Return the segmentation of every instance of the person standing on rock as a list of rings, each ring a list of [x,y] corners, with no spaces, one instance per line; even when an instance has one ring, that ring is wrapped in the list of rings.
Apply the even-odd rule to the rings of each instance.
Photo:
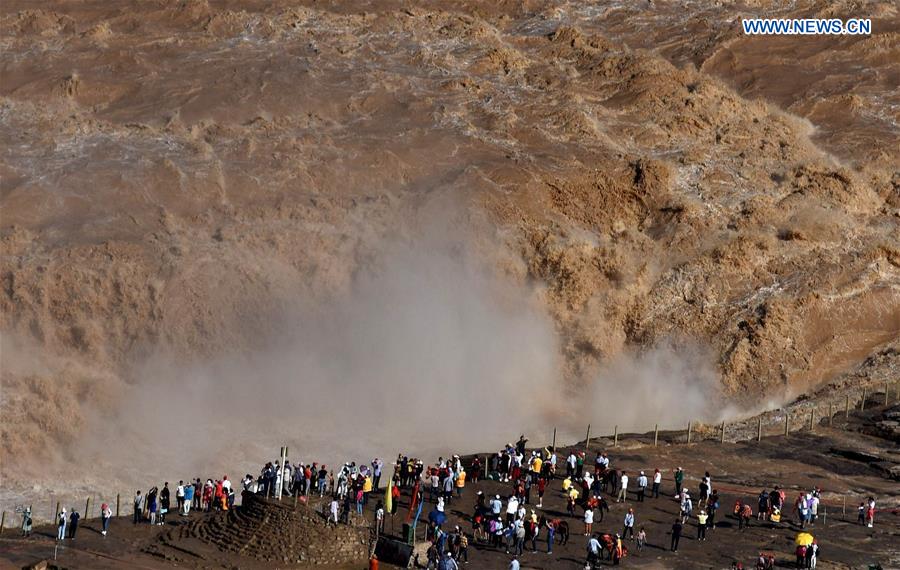
[[[464,532],[458,532],[458,548],[457,561],[464,560],[464,564],[468,564],[468,538]]]
[[[67,511],[64,506],[58,516],[57,521],[58,528],[57,537],[57,541],[62,541],[66,537],[67,517]]]
[[[157,520],[158,508],[158,492],[157,487],[152,487],[148,493],[147,497],[147,501],[149,516],[149,521],[151,525],[156,525]]]
[[[193,484],[189,484],[184,487],[184,495],[182,513],[183,516],[187,516],[189,513],[195,498],[195,489]]]
[[[452,474],[452,470],[445,478],[443,482],[443,496],[445,500],[445,503],[449,505],[453,496],[454,482]]]
[[[380,458],[375,458],[372,463],[373,479],[373,486],[376,491],[380,488],[380,481],[382,473],[383,467],[383,462]]]
[[[592,568],[594,564],[599,563],[601,559],[602,547],[596,535],[592,535],[588,542],[587,549],[587,562]]]
[[[383,535],[384,533],[385,511],[383,501],[379,500],[376,505],[375,512],[375,523],[376,531],[379,535]]]
[[[326,524],[330,522],[337,526],[339,519],[339,503],[337,495],[333,495],[330,505],[330,516]]]
[[[700,513],[698,514],[697,533],[697,541],[706,541],[706,533],[708,518],[706,511],[701,509]]]
[[[634,534],[635,514],[633,508],[629,508],[628,512],[626,514],[624,519],[624,523],[623,532],[621,536],[622,540],[624,540],[630,536],[630,540],[634,540]]]
[[[680,539],[683,529],[683,524],[680,518],[675,520],[672,526],[671,547],[671,552],[677,552]]]
[[[137,490],[133,503],[134,509],[133,520],[133,524],[137,524],[142,521],[142,516],[144,504],[144,498],[140,490]]]
[[[184,507],[183,509],[185,498],[184,484],[183,480],[180,480],[176,489],[176,503],[179,514],[184,513]]]
[[[806,556],[806,568],[811,570],[815,570],[817,564],[817,560],[819,553],[819,547],[817,542],[818,541],[814,539],[811,545],[807,547]]]
[[[163,488],[160,492],[160,499],[159,520],[158,525],[165,525],[165,517],[168,512],[170,505],[170,491],[168,487],[168,482],[165,482]]]
[[[768,512],[770,511],[769,494],[766,490],[762,490],[758,497],[758,507],[757,520],[765,520]]]
[[[513,523],[515,519],[518,510],[519,504],[518,500],[515,495],[511,495],[508,499],[506,510],[506,521],[508,525]]]
[[[623,502],[627,501],[627,489],[629,478],[625,471],[623,470],[620,478],[621,486],[618,495],[617,502]]]
[[[455,486],[457,494],[457,497],[461,497],[465,487],[467,474],[465,470],[459,469],[456,475]]]
[[[644,471],[640,471],[640,474],[638,478],[638,493],[637,498],[638,502],[644,502],[644,499],[648,483],[648,479],[645,474]]]
[[[584,536],[590,536],[592,533],[592,528],[594,515],[594,511],[590,504],[585,504],[584,521]]]
[[[74,508],[69,517],[69,538],[74,540],[77,530],[80,518],[80,514]]]
[[[720,502],[719,495],[717,490],[713,490],[710,499],[707,506],[708,514],[708,529],[714,530],[716,526],[715,519],[716,513],[720,506]]]
[[[101,505],[101,520],[102,526],[101,535],[106,536],[108,532],[109,524],[110,520],[112,516],[112,511],[110,507],[106,502]]]
[[[441,559],[437,566],[438,570],[459,570],[459,565],[448,550]]]
[[[552,554],[552,549],[555,538],[556,529],[556,525],[554,521],[545,520],[545,524],[547,531],[547,547],[546,554]]]
[[[199,510],[201,507],[202,494],[202,490],[203,486],[200,478],[197,478],[193,484],[194,491],[193,494],[193,501],[192,508]]]
[[[33,521],[30,507],[26,507],[23,512],[23,519],[21,527],[23,532],[23,537],[28,537],[32,533],[33,525]]]

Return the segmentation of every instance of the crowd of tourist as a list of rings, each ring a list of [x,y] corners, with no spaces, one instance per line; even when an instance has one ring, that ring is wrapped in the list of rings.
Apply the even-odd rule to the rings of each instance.
[[[645,500],[677,500],[679,510],[671,525],[669,549],[676,553],[688,524],[696,527],[696,541],[703,543],[717,527],[721,499],[709,472],[703,474],[695,490],[685,485],[686,473],[680,466],[672,470],[671,495],[662,490],[663,474],[658,467],[650,471],[618,469],[606,451],[597,453],[591,468],[586,465],[586,452],[572,451],[560,457],[552,446],[529,450],[525,436],[486,458],[476,456],[464,465],[459,455],[451,455],[426,466],[422,460],[400,454],[390,466],[378,457],[366,465],[347,462],[334,469],[323,463],[267,462],[256,476],[248,474],[240,480],[240,492],[268,496],[289,496],[308,504],[311,497],[319,497],[322,517],[327,525],[350,524],[353,517],[364,517],[370,502],[375,532],[382,536],[387,515],[397,515],[402,497],[407,501],[403,519],[414,527],[424,524],[428,545],[426,567],[453,570],[468,562],[470,540],[480,548],[500,550],[511,557],[509,569],[517,570],[520,558],[527,554],[553,554],[553,546],[567,544],[578,526],[586,537],[585,566],[598,566],[603,559],[618,564],[629,555],[629,547],[641,552],[650,540],[639,511]],[[134,494],[132,524],[164,525],[170,516],[188,517],[191,511],[227,511],[234,508],[236,492],[227,476],[179,481],[172,491],[168,482]],[[755,506],[750,501],[736,500],[732,513],[742,532],[753,522],[775,526],[787,523],[785,509],[786,493],[780,486],[760,491]],[[471,532],[447,523],[447,508],[461,499],[465,487],[485,479],[494,481],[507,491],[489,494],[477,489],[470,519]],[[817,487],[799,494],[793,503],[794,525],[802,530],[817,524],[821,490]],[[57,540],[75,539],[81,516],[76,509],[62,509],[57,518]],[[820,552],[818,543],[810,534],[810,541],[797,542],[797,567],[815,568]],[[594,525],[609,515],[609,502],[626,503],[626,511],[615,532],[597,532]],[[552,491],[565,499],[568,517],[543,511],[545,496]],[[871,497],[859,506],[859,524],[874,526],[875,502]],[[108,503],[101,504],[101,535],[108,534],[112,511]],[[761,570],[773,567],[774,557],[761,552],[756,567]],[[32,530],[31,510],[23,510],[22,530],[27,536]]]

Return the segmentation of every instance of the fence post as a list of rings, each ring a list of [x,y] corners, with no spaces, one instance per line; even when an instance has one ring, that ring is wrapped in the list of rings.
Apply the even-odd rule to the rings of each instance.
[[[654,447],[658,447],[658,436],[659,428],[658,424],[655,425],[654,436]]]
[[[618,445],[618,427],[616,424],[614,427],[614,447],[617,447]]]
[[[724,443],[725,441],[725,437],[726,423],[723,419],[721,426],[721,439],[720,443]]]
[[[2,533],[5,525],[6,511],[2,511],[2,516],[0,516],[0,536],[2,536]]]
[[[849,421],[850,405],[850,398],[849,394],[847,395],[846,396],[846,400],[845,419]]]
[[[56,503],[56,508],[52,524],[56,524],[59,515],[60,509],[60,503],[58,500]]]
[[[761,441],[762,431],[762,416],[759,416],[758,419],[757,440],[759,442]]]
[[[687,434],[687,443],[689,444],[691,443],[692,429],[692,421],[688,421]]]
[[[86,522],[90,516],[90,509],[91,497],[88,497],[86,501],[86,505],[84,513],[84,518]]]
[[[846,520],[846,496],[842,496],[842,520]]]
[[[809,422],[809,430],[812,431],[814,430],[814,428],[815,408],[814,408],[810,411]]]
[[[834,409],[833,411],[834,406],[833,402],[829,402],[829,427],[833,427],[833,421]]]
[[[867,391],[866,387],[863,387],[861,403],[860,404],[860,409],[861,411],[865,409],[866,400],[867,396]]]
[[[587,427],[586,440],[585,447],[585,451],[588,452],[590,448],[590,436],[591,424],[589,423]]]
[[[884,406],[887,406],[889,402],[889,386],[888,382],[885,382]]]
[[[789,435],[789,425],[790,413],[786,409],[785,414],[785,424],[784,435],[787,436]]]
[[[120,495],[121,494],[117,493],[116,500],[116,517],[118,518],[120,515]]]
[[[827,506],[824,504],[822,504],[823,514],[823,526],[827,526]]]

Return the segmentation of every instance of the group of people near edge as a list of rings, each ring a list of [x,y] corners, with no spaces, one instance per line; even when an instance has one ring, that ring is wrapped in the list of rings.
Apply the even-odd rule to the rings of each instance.
[[[420,459],[399,455],[391,467],[391,512],[387,513],[380,491],[385,464],[377,458],[368,465],[347,462],[335,470],[322,463],[267,462],[256,477],[248,474],[240,481],[242,491],[270,496],[278,493],[307,499],[312,495],[331,498],[322,502],[325,524],[350,524],[351,512],[361,517],[374,491],[379,497],[374,508],[375,528],[383,534],[386,515],[398,512],[400,495],[409,492],[410,515],[418,504],[417,521],[425,502],[433,504],[426,521],[429,544],[426,567],[453,570],[468,562],[469,537],[484,547],[502,549],[511,556],[509,570],[519,570],[519,558],[527,552],[552,554],[554,545],[567,544],[574,532],[568,520],[542,513],[544,498],[555,480],[561,480],[559,489],[566,501],[569,516],[583,523],[583,533],[587,540],[585,565],[592,567],[607,559],[618,565],[630,552],[624,541],[632,541],[637,552],[644,548],[649,538],[636,510],[644,500],[661,498],[662,472],[616,470],[606,452],[597,453],[592,467],[586,464],[585,453],[573,451],[561,457],[552,446],[529,450],[523,435],[515,445],[509,444],[486,460],[476,455],[466,468],[457,454],[427,466]],[[680,504],[679,513],[671,525],[669,549],[676,553],[686,525],[695,518],[697,541],[706,541],[708,532],[715,529],[721,501],[708,472],[701,479],[695,494],[684,485],[685,473],[680,466],[673,471],[674,497]],[[227,476],[217,479],[182,481],[174,488],[175,514],[187,517],[191,510],[228,510],[234,507],[235,490]],[[510,485],[509,492],[488,497],[480,490],[475,493],[471,535],[460,528],[444,529],[446,508],[460,497],[466,485],[486,478]],[[145,494],[138,490],[133,499],[133,524],[163,525],[171,514],[173,491],[167,481],[161,488],[154,486]],[[757,499],[756,520],[776,525],[784,520],[785,492],[777,485],[771,490],[762,490]],[[817,522],[820,488],[799,494],[792,506],[800,529]],[[594,521],[603,523],[610,506],[606,497],[617,502],[630,502],[619,532],[595,532]],[[57,517],[58,540],[74,539],[81,515],[74,509],[63,508]],[[797,547],[797,567],[815,568],[820,551],[816,540]],[[738,500],[732,509],[740,530],[747,528],[754,517],[751,502]],[[859,506],[859,523],[873,527],[875,512],[874,497]],[[100,506],[102,535],[107,535],[113,510],[105,501]],[[774,557],[761,552],[756,567],[760,570],[774,568]],[[26,536],[32,532],[31,510],[23,510],[22,530]],[[742,570],[744,565],[735,561],[734,568]]]

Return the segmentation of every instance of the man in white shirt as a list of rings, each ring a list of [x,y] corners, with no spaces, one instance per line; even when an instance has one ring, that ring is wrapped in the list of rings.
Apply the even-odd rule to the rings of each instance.
[[[621,487],[618,494],[617,502],[622,502],[627,500],[627,487],[629,478],[625,471],[622,471],[621,478]]]
[[[595,536],[591,536],[588,543],[587,548],[587,557],[589,562],[600,562],[601,548],[602,548],[599,541]]]
[[[638,502],[643,502],[644,500],[646,489],[648,484],[648,480],[645,475],[644,471],[640,471],[640,474],[638,478],[638,496],[637,498]]]
[[[497,516],[501,513],[502,507],[502,502],[500,499],[500,495],[496,495],[495,498],[490,501],[491,510],[493,515]]]
[[[176,489],[176,500],[178,508],[179,513],[183,511],[183,507],[185,494],[183,480],[180,480],[178,485]]]
[[[506,516],[507,524],[512,524],[514,521],[518,510],[519,504],[518,499],[514,496],[510,496],[508,500],[506,511]]]
[[[660,470],[657,468],[655,471],[653,479],[653,485],[652,492],[653,498],[659,498],[659,490],[661,483],[662,476]]]

